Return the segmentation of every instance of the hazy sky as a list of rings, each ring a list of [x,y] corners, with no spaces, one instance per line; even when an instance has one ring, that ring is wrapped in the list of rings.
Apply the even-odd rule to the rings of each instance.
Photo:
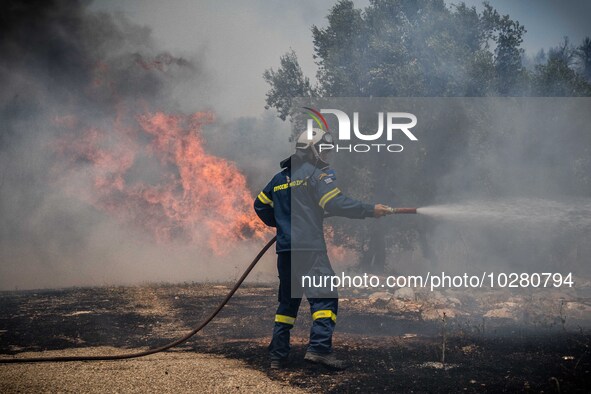
[[[216,179],[243,193],[257,193],[291,151],[289,122],[279,122],[274,112],[263,110],[267,86],[261,76],[265,69],[278,66],[280,56],[291,48],[296,51],[307,76],[315,78],[311,25],[325,26],[325,16],[336,0],[246,0],[242,1],[148,0],[96,0],[91,9],[125,16],[137,30],[116,17],[95,18],[84,14],[88,1],[74,2],[55,1],[9,10],[0,35],[2,65],[0,167],[0,289],[150,281],[202,280],[234,276],[234,261],[253,254],[261,242],[248,241],[225,257],[209,260],[207,239],[201,235],[204,227],[195,225],[195,242],[186,243],[186,248],[155,243],[149,228],[174,233],[187,222],[186,208],[206,209],[205,218],[219,217],[188,194],[202,178],[185,187],[185,174],[193,171],[192,149],[175,149],[200,136],[197,132],[184,132],[193,123],[158,115],[160,121],[180,122],[180,129],[170,126],[157,140],[171,143],[150,143],[154,127],[144,123],[156,115],[145,111],[161,110],[168,113],[214,110],[215,122],[202,128],[208,154],[232,161],[246,177],[247,191],[231,165],[229,173]],[[461,149],[434,186],[439,201],[472,191],[470,181],[492,170],[497,176],[499,193],[540,196],[539,190],[563,192],[570,185],[586,185],[578,172],[586,166],[584,146],[580,141],[586,120],[575,123],[580,106],[557,112],[568,120],[573,139],[544,123],[547,133],[527,122],[541,118],[524,116],[518,128],[499,106],[500,125],[487,123],[491,130],[536,130],[536,139],[527,134],[503,143],[504,132],[486,141],[490,156],[478,156],[479,166],[463,165],[476,156]],[[568,34],[576,45],[588,33],[589,2],[492,0],[499,12],[508,13],[527,27],[525,47],[532,55],[541,47],[555,46]],[[480,249],[481,261],[497,261],[499,244],[485,234],[481,237],[489,252]],[[168,72],[156,72],[149,61],[165,50],[173,54]],[[423,167],[441,172],[436,155]],[[410,173],[396,178],[403,185],[415,185]],[[440,244],[452,247],[446,232],[442,226]],[[558,240],[558,250],[579,250]],[[166,224],[171,211],[180,226]],[[161,193],[163,203],[153,203],[155,194]],[[575,238],[573,242],[588,245],[586,238]],[[400,196],[413,196],[412,190],[401,192]],[[162,147],[161,155],[155,154],[153,146]],[[433,132],[429,139],[445,135]],[[368,1],[355,3],[361,9]],[[179,55],[190,61],[177,62]]]
[[[256,115],[264,111],[264,98],[268,87],[262,78],[263,71],[270,67],[277,68],[280,56],[291,48],[295,50],[306,75],[314,77],[316,69],[312,56],[313,48],[310,28],[313,24],[323,26],[326,22],[325,15],[337,0],[287,0],[207,1],[177,0],[166,1],[152,0],[98,0],[92,5],[93,9],[121,12],[133,22],[150,27],[157,46],[175,53],[204,58],[215,92],[211,92],[211,106],[219,113],[230,117]],[[527,29],[524,44],[527,53],[533,55],[542,47],[556,46],[567,34],[576,45],[587,35],[591,35],[591,0],[490,0],[490,4],[500,12],[520,21]],[[465,0],[467,4],[482,9],[482,0]],[[202,102],[203,92],[195,92],[195,102]],[[356,7],[365,7],[369,1],[355,1]],[[447,0],[451,5],[460,2]]]

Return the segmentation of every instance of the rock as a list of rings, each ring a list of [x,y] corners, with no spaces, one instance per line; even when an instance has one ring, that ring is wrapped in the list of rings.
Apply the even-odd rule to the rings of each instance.
[[[570,317],[581,319],[588,319],[591,314],[591,306],[583,303],[577,302],[565,302],[565,309],[569,312],[565,315],[567,315],[567,320],[569,316]]]
[[[386,291],[382,292],[376,292],[369,295],[368,299],[371,301],[375,301],[379,300],[388,301],[392,299],[393,295],[389,293]]]
[[[507,307],[503,307],[491,310],[490,310],[484,314],[484,317],[493,318],[503,318],[517,320],[515,314],[512,310]]]
[[[591,288],[591,281],[587,279],[585,279],[581,277],[573,277],[573,280],[575,284],[574,287],[579,288]]]
[[[431,292],[431,297],[429,298],[443,301],[447,300],[446,299],[446,298],[440,291],[436,290],[435,290]]]
[[[409,287],[403,287],[405,288],[401,288],[397,289],[394,293],[394,296],[399,299],[411,301],[415,301],[415,294],[413,289]]]
[[[432,309],[426,309],[422,311],[421,316],[422,320],[441,320],[445,312],[446,319],[450,318],[454,318],[458,316],[466,315],[468,314],[453,308],[434,308]]]
[[[413,301],[405,301],[394,298],[392,298],[386,306],[387,310],[391,312],[398,313],[416,313],[420,312],[421,308],[421,304]]]
[[[434,308],[444,308],[449,306],[450,304],[447,297],[444,295],[439,291],[436,290],[428,293],[426,298],[425,299],[427,305],[429,305]]]

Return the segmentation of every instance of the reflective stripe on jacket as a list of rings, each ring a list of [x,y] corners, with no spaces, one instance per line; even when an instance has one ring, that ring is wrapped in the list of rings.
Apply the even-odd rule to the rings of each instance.
[[[276,248],[277,252],[292,251],[326,251],[323,229],[323,222],[325,213],[331,216],[340,216],[360,219],[373,216],[373,205],[364,204],[359,201],[346,197],[337,186],[335,172],[328,168],[320,168],[294,155],[282,163],[283,170],[274,176],[264,189],[257,196],[254,203],[254,207],[257,214],[265,224],[277,228],[277,239]]]

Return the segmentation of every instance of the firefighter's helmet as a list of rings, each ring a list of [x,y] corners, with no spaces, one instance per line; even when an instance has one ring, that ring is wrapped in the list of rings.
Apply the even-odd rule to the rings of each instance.
[[[322,130],[317,128],[312,128],[312,139],[308,139],[308,130],[302,132],[297,139],[296,145],[296,149],[306,149],[312,147],[318,147],[321,143],[328,144],[333,144],[333,139],[331,134]]]
[[[308,130],[302,132],[299,136],[296,142],[296,149],[305,150],[309,149],[312,153],[315,159],[320,161],[328,166],[328,157],[327,153],[333,148],[333,138],[330,133],[314,127],[311,131],[312,133],[312,139],[310,139]]]

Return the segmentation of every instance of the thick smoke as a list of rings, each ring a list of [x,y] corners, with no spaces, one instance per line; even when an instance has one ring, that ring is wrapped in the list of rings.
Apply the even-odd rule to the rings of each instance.
[[[341,241],[360,253],[360,272],[380,273],[380,267],[363,260],[365,254],[374,259],[372,252],[380,247],[387,249],[386,273],[415,275],[436,272],[480,274],[484,272],[571,272],[575,277],[586,280],[591,274],[587,263],[591,236],[591,193],[588,125],[591,121],[588,111],[589,98],[482,97],[478,98],[348,98],[314,99],[297,103],[297,107],[337,108],[348,114],[358,111],[363,132],[368,135],[377,131],[377,112],[407,111],[416,115],[418,123],[412,130],[419,141],[409,141],[400,131],[388,142],[384,134],[379,141],[339,140],[340,151],[334,154],[333,163],[339,177],[340,187],[348,194],[365,201],[382,202],[395,206],[419,206],[419,215],[397,216],[360,222],[338,221],[337,229],[346,235]],[[401,143],[405,149],[399,153],[373,150],[369,153],[349,152],[347,146],[370,143]],[[330,130],[337,130],[336,116],[327,115]]]
[[[315,54],[319,69],[316,89],[303,89],[302,95],[334,97],[334,102],[313,101],[307,105],[293,105],[291,114],[300,114],[302,106],[317,108],[339,108],[350,116],[356,111],[370,120],[362,127],[370,135],[376,130],[375,113],[401,110],[418,116],[417,134],[420,141],[408,143],[401,154],[336,154],[334,162],[343,190],[360,199],[400,206],[431,207],[415,218],[397,218],[342,225],[342,230],[359,242],[352,246],[360,252],[360,271],[384,272],[411,273],[441,270],[481,272],[485,270],[526,272],[553,271],[572,271],[574,275],[588,276],[589,212],[590,181],[588,99],[545,99],[531,96],[589,96],[589,86],[580,67],[568,62],[585,51],[566,48],[530,70],[523,68],[521,43],[526,30],[520,23],[486,5],[481,13],[462,4],[447,7],[443,1],[415,3],[382,1],[360,10],[351,2],[338,2],[328,14],[329,26],[313,29]],[[282,93],[286,85],[295,89],[304,86],[305,77],[292,71],[298,69],[296,56],[284,56],[281,70],[267,73],[272,87],[266,103],[284,114],[288,113]],[[352,103],[343,97],[368,97]],[[400,97],[384,104],[380,97]],[[425,97],[414,101],[403,97]],[[390,252],[384,262],[384,248]],[[389,143],[383,135],[379,142]],[[461,205],[470,216],[461,213]]]
[[[97,166],[109,151],[115,163],[127,165],[122,172],[109,169],[110,173],[121,174],[119,181],[127,184],[142,184],[159,191],[158,184],[169,177],[180,177],[179,169],[165,157],[150,153],[151,136],[138,127],[138,117],[161,113],[178,115],[179,104],[172,95],[179,86],[210,92],[208,72],[201,58],[181,58],[154,48],[149,28],[134,25],[121,16],[88,12],[86,1],[27,1],[2,4],[0,40],[0,117],[1,121],[0,148],[0,289],[122,283],[143,281],[216,280],[232,279],[242,262],[242,256],[251,254],[260,243],[239,243],[237,251],[226,251],[221,257],[213,255],[206,239],[208,234],[191,234],[192,242],[175,242],[175,228],[169,231],[173,242],[161,243],[138,222],[144,219],[140,213],[130,219],[111,209],[113,204],[125,204],[125,193],[107,195],[111,199],[105,202],[97,191]],[[133,164],[125,163],[124,139],[131,135],[145,149],[133,153]],[[193,104],[193,111],[210,110],[206,93]],[[221,129],[215,121],[200,128]],[[99,139],[87,139],[89,130],[99,134]],[[263,127],[269,127],[269,121],[260,121]],[[250,233],[245,229],[242,238],[247,239]],[[235,170],[236,180],[244,176]],[[70,151],[75,147],[80,148],[76,155]],[[236,128],[245,126],[238,121]]]
[[[275,172],[279,171],[279,161],[291,155],[293,147],[288,141],[290,133],[289,125],[278,119],[274,114],[268,112],[259,118],[249,117],[242,117],[225,121],[221,121],[204,131],[208,147],[211,152],[219,156],[231,158],[247,177],[254,191],[261,190]]]
[[[420,217],[423,244],[417,243],[414,258],[409,265],[408,256],[392,257],[392,267],[403,272],[437,269],[454,272],[571,272],[578,278],[588,278],[591,274],[587,260],[591,236],[591,207],[589,174],[589,158],[588,111],[589,99],[583,98],[523,98],[465,99],[452,101],[448,106],[451,115],[439,118],[439,127],[424,128],[423,141],[429,140],[435,132],[455,137],[448,140],[448,146],[456,146],[453,156],[439,155],[436,149],[431,152],[437,160],[430,160],[432,168],[422,169],[428,173],[436,172],[436,166],[448,168],[434,184],[434,193],[422,203],[428,207],[419,211],[428,216]]]

